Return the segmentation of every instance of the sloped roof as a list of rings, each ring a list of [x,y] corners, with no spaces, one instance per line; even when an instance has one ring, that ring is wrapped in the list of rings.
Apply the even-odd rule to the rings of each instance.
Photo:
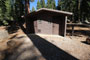
[[[40,8],[42,9],[38,9],[38,10],[34,12],[46,11],[54,12],[67,15],[73,15],[73,13],[64,11],[57,10],[45,8]]]
[[[61,16],[61,14],[66,16],[71,15],[73,15],[73,13],[64,11],[57,10],[45,8],[40,8],[42,9],[39,9],[35,11],[30,13],[31,14],[26,15],[27,17],[31,16],[35,16],[41,12],[44,13],[45,12],[50,13],[48,12],[55,14],[55,13],[59,15],[60,14]]]

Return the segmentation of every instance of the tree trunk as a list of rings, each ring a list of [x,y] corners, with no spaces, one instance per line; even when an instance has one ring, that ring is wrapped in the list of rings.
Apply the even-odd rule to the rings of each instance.
[[[29,0],[25,0],[25,13],[28,14],[30,13],[30,5]]]
[[[30,5],[29,0],[25,0],[25,14],[26,15],[30,13]],[[25,30],[26,34],[28,32],[27,28],[30,27],[26,24],[28,24],[28,18],[25,16],[25,24],[26,32]]]

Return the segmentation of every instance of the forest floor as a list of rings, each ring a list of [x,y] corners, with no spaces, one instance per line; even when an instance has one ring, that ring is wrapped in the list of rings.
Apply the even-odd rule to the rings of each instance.
[[[89,36],[88,34],[90,30],[90,29],[85,27],[85,28],[80,27],[76,27],[75,29],[75,33],[74,36],[70,36],[70,32],[71,31],[67,32],[68,37],[67,35],[65,38],[60,36],[44,35],[27,35],[20,29],[16,32],[12,34],[9,35],[15,39],[17,39],[16,41],[17,43],[20,42],[17,46],[16,44],[17,47],[12,49],[13,50],[9,50],[13,52],[7,53],[10,55],[5,54],[7,55],[2,55],[6,57],[5,58],[4,60],[78,60],[76,59],[85,60],[90,60],[90,45],[85,42],[87,37]],[[0,30],[5,29],[5,27],[0,27]],[[70,27],[67,29],[69,30],[72,28]],[[76,30],[80,30],[80,31],[76,31]],[[81,31],[85,31],[83,32],[79,32]],[[3,45],[2,47],[4,47]]]

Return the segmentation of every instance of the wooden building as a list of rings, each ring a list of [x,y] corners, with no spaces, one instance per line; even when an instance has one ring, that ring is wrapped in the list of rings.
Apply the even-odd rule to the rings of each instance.
[[[68,15],[72,15],[72,13],[68,12],[67,12],[56,10],[44,8],[42,8],[36,11],[31,13],[27,16],[28,20],[26,21],[26,25],[28,33],[33,34],[49,34],[52,35],[50,34],[57,35],[66,36],[66,31],[67,17]]]

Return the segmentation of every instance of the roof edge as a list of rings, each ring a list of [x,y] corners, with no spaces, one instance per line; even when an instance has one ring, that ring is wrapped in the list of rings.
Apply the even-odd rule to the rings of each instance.
[[[45,8],[41,8],[36,11],[37,12],[38,12],[42,10],[50,11],[60,13],[68,15],[73,15],[73,13],[64,11],[51,9]]]

